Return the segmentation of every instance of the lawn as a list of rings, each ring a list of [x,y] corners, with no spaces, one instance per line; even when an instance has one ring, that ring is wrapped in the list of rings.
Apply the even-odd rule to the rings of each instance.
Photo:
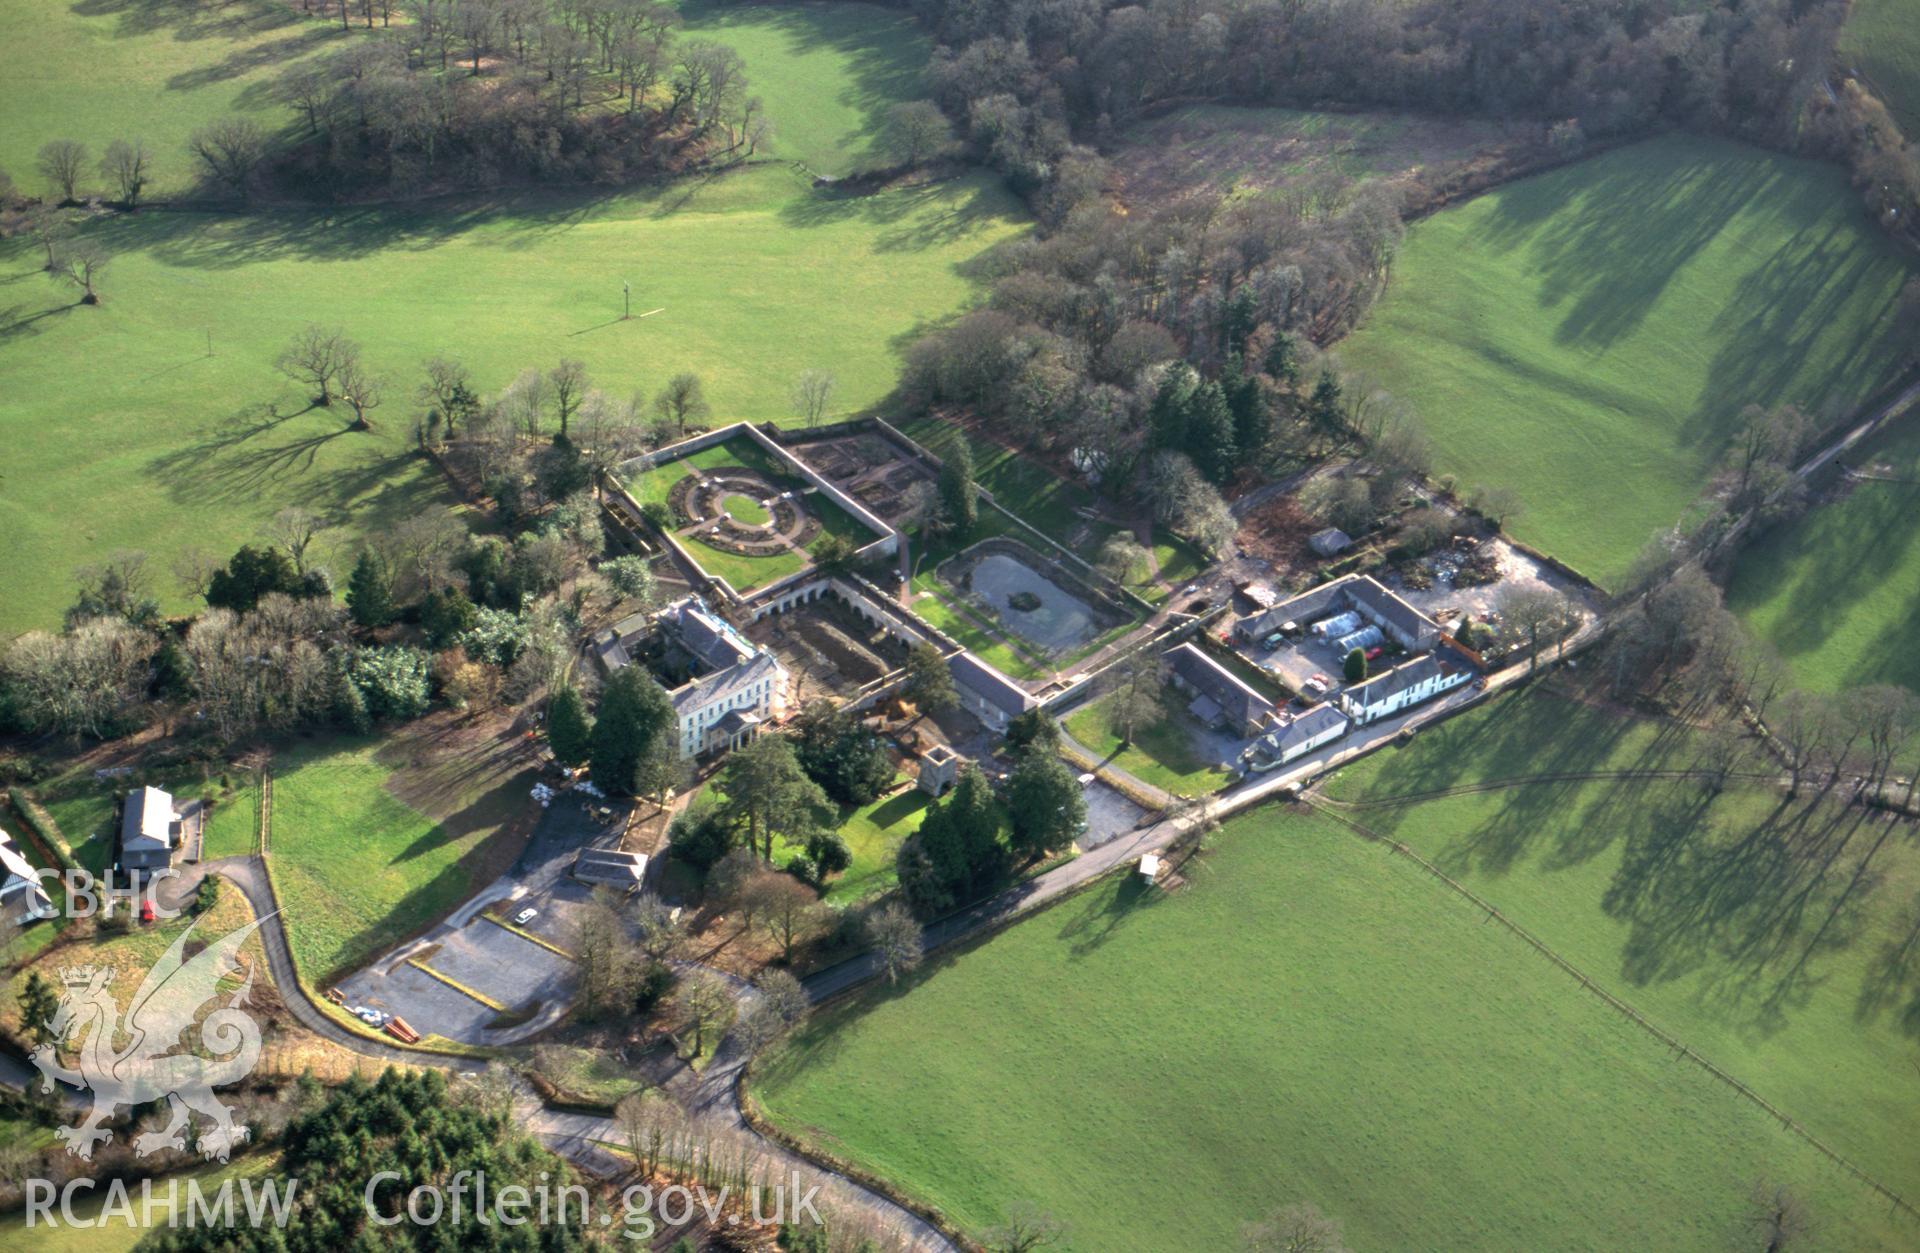
[[[1913,647],[1913,619],[1920,610],[1920,533],[1912,524],[1920,512],[1920,423],[1913,414],[1846,458],[1847,465],[1902,481],[1861,481],[1838,486],[1838,498],[1814,504],[1805,516],[1765,533],[1741,553],[1728,586],[1728,603],[1753,631],[1776,647],[1800,685],[1829,693],[1853,685],[1892,681],[1920,691],[1920,656]]]
[[[1892,111],[1909,140],[1920,135],[1920,4],[1913,0],[1854,0],[1838,45],[1843,65],[1862,74]]]
[[[1348,811],[1351,817],[1409,844],[1557,950],[1597,982],[1754,1089],[1904,1197],[1920,1194],[1920,1151],[1911,1134],[1916,1112],[1913,1060],[1920,1027],[1920,854],[1909,832],[1806,796],[1789,803],[1777,788],[1750,782],[1713,797],[1697,779],[1543,782]],[[1408,748],[1378,753],[1345,769],[1327,789],[1337,800],[1379,800],[1551,773],[1689,767],[1696,759],[1690,732],[1601,712],[1543,694],[1511,697],[1425,732]]]
[[[899,9],[859,3],[812,3],[793,5],[723,5],[688,1],[678,5],[684,21],[682,39],[722,42],[738,50],[744,63],[749,92],[764,99],[773,137],[760,151],[803,163],[809,173],[835,177],[888,161],[878,142],[891,104],[926,96],[922,75],[930,54],[930,43],[911,15]]]
[[[517,853],[530,822],[528,794],[534,775],[474,753],[424,761],[422,744],[407,736],[376,740],[348,740],[294,749],[275,758],[269,866],[283,907],[292,950],[304,980],[319,987],[440,919],[502,872]],[[402,799],[402,794],[425,806],[429,813]]]
[[[1117,877],[924,969],[903,988],[878,987],[814,1020],[756,1074],[755,1090],[776,1122],[892,1180],[977,1233],[1025,1202],[1065,1220],[1071,1249],[1235,1249],[1242,1224],[1283,1205],[1309,1201],[1341,1221],[1353,1248],[1593,1249],[1730,1247],[1756,1177],[1785,1180],[1821,1218],[1823,1248],[1910,1248],[1916,1235],[1851,1178],[1698,1068],[1687,1065],[1411,863],[1319,819],[1268,810],[1229,823],[1189,889],[1169,896]]]
[[[40,146],[53,139],[73,139],[85,143],[96,158],[114,138],[143,138],[155,157],[155,185],[149,191],[163,196],[186,190],[192,179],[185,147],[191,132],[215,118],[239,112],[275,131],[292,114],[269,98],[269,86],[284,67],[361,36],[341,32],[337,22],[309,20],[278,0],[240,0],[204,7],[157,3],[0,0],[0,26],[8,35],[0,45],[0,83],[6,83],[5,107],[0,109],[0,163],[26,191],[37,194],[46,190],[33,162]],[[84,185],[98,187],[96,172],[89,168]]]
[[[900,845],[919,828],[926,815],[930,798],[914,786],[870,804],[844,812],[838,831],[853,857],[849,868],[828,882],[823,898],[830,904],[843,907],[890,890],[896,882],[895,859]]]
[[[238,786],[224,798],[218,801],[205,823],[202,834],[202,857],[208,861],[228,857],[249,855],[257,850],[260,798],[258,781],[250,775],[237,773],[234,777]]]
[[[1134,777],[1170,793],[1199,796],[1216,790],[1227,781],[1230,775],[1205,753],[1204,731],[1184,708],[1184,698],[1171,694],[1163,696],[1163,715],[1158,721],[1137,728],[1131,745],[1122,745],[1122,729],[1113,725],[1111,698],[1098,699],[1069,715],[1064,724],[1069,733],[1087,749]]]
[[[111,863],[115,843],[114,814],[117,801],[135,788],[150,784],[174,794],[178,806],[200,796],[214,797],[216,818],[224,825],[227,820],[223,809],[248,806],[245,792],[235,793],[235,786],[250,784],[243,771],[214,772],[202,766],[174,767],[103,779],[94,777],[89,767],[72,768],[28,790],[54,819],[80,865],[97,874]],[[225,855],[208,852],[205,856]]]
[[[851,411],[873,403],[894,385],[903,332],[949,315],[973,297],[965,263],[1025,226],[1014,200],[986,174],[863,198],[821,198],[789,169],[765,167],[634,194],[519,193],[408,210],[265,211],[244,217],[159,212],[97,222],[90,230],[116,256],[98,308],[77,307],[41,275],[27,239],[0,243],[0,280],[12,311],[0,317],[0,436],[8,444],[7,491],[1,499],[0,634],[55,623],[69,596],[65,573],[120,548],[147,548],[167,610],[188,607],[165,573],[170,557],[190,543],[229,553],[282,507],[296,502],[323,513],[338,544],[426,509],[452,506],[441,477],[411,451],[418,362],[438,352],[463,356],[483,389],[498,389],[522,368],[577,357],[611,395],[652,394],[677,370],[698,371],[717,420],[791,420],[788,387],[802,369],[830,364],[838,377],[837,405]],[[304,409],[303,393],[272,364],[290,336],[311,321],[344,326],[390,386],[371,433],[349,433],[337,413]],[[634,282],[635,311],[660,314],[619,323],[622,277]]]
[[[1677,136],[1642,143],[1505,187],[1421,221],[1409,230],[1388,292],[1364,328],[1340,348],[1343,361],[1419,409],[1434,443],[1436,469],[1460,484],[1511,487],[1525,507],[1511,529],[1605,584],[1618,578],[1654,531],[1673,524],[1706,485],[1744,406],[1794,401],[1830,421],[1850,412],[1887,380],[1900,359],[1893,313],[1909,267],[1869,222],[1840,170],[1718,140]]]

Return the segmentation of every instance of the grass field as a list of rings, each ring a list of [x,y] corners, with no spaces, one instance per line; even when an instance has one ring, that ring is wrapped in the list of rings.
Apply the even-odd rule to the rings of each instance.
[[[1510,486],[1527,509],[1511,529],[1604,583],[1617,578],[1652,532],[1675,523],[1706,483],[1744,406],[1796,401],[1826,419],[1849,412],[1886,380],[1899,359],[1892,313],[1908,267],[1866,219],[1839,170],[1716,140],[1675,136],[1643,143],[1508,186],[1419,222],[1409,230],[1390,289],[1365,327],[1340,349],[1343,360],[1418,408],[1434,441],[1437,472],[1454,475],[1461,486]]]
[[[1892,111],[1909,140],[1920,134],[1920,4],[1913,0],[1854,0],[1838,46],[1842,64],[1863,74]]]
[[[1547,782],[1350,810],[1348,816],[1406,842],[1552,946],[1606,988],[1753,1088],[1905,1197],[1920,1194],[1920,1148],[1910,1134],[1917,1106],[1913,1063],[1920,1038],[1920,855],[1910,832],[1807,797],[1789,803],[1777,788],[1750,782],[1713,797],[1698,780]],[[1691,767],[1695,746],[1685,730],[1594,710],[1543,694],[1511,698],[1426,731],[1408,748],[1376,754],[1343,770],[1327,790],[1340,800],[1379,800],[1549,773]]]
[[[1848,465],[1903,481],[1862,481],[1842,486],[1837,498],[1813,505],[1805,516],[1770,531],[1741,553],[1728,586],[1728,604],[1787,661],[1798,684],[1827,693],[1855,685],[1892,681],[1920,691],[1920,658],[1912,646],[1914,616],[1920,609],[1920,536],[1912,522],[1920,513],[1920,420],[1913,414],[1847,459]]]
[[[678,6],[684,20],[683,39],[722,42],[735,48],[743,59],[750,93],[762,97],[774,132],[760,151],[801,162],[815,175],[838,176],[886,162],[878,143],[889,105],[924,96],[923,72],[931,52],[928,39],[906,11],[865,3],[812,3],[789,5],[726,5],[685,1]]]
[[[1163,701],[1163,715],[1157,722],[1136,728],[1133,744],[1122,746],[1122,730],[1112,721],[1110,697],[1097,700],[1069,715],[1064,724],[1069,733],[1086,748],[1134,777],[1168,792],[1191,796],[1203,795],[1219,788],[1230,776],[1205,754],[1204,731],[1184,708],[1184,698],[1169,693]]]
[[[0,0],[0,28],[8,33],[0,48],[0,83],[6,84],[5,108],[0,108],[0,163],[25,190],[37,195],[47,190],[33,165],[36,152],[51,139],[76,139],[86,144],[96,158],[114,138],[144,138],[155,157],[155,192],[162,196],[184,190],[192,179],[184,144],[194,130],[214,118],[238,112],[276,130],[290,114],[269,98],[269,86],[282,68],[352,39],[334,23],[305,19],[291,6],[271,0],[237,0],[216,5],[178,5],[149,0]],[[90,168],[83,185],[97,188],[100,180]]]
[[[880,988],[820,1016],[760,1071],[754,1088],[775,1120],[907,1188],[976,1233],[1024,1201],[1064,1219],[1071,1249],[1234,1249],[1242,1224],[1280,1206],[1309,1200],[1342,1222],[1352,1248],[1590,1249],[1732,1247],[1755,1178],[1788,1180],[1821,1219],[1823,1248],[1910,1248],[1915,1234],[1848,1177],[1699,1069],[1675,1062],[1660,1045],[1411,864],[1324,821],[1269,810],[1229,823],[1189,889],[1172,896],[1140,888],[1133,875],[1109,881],[960,953],[939,958],[901,989]]]
[[[42,276],[24,238],[0,249],[0,346],[0,436],[8,445],[0,527],[11,539],[0,559],[0,633],[54,623],[68,596],[67,571],[119,548],[149,549],[169,609],[186,608],[164,574],[171,552],[192,542],[229,553],[286,504],[297,502],[326,514],[338,541],[452,500],[436,474],[410,452],[418,361],[441,351],[465,357],[483,388],[497,389],[522,367],[578,357],[611,394],[653,393],[677,370],[701,373],[717,420],[791,420],[787,390],[801,369],[830,364],[838,376],[837,409],[868,406],[893,386],[902,337],[966,304],[973,290],[965,263],[1024,225],[1012,199],[985,175],[860,199],[820,199],[792,172],[772,166],[646,193],[600,197],[520,194],[417,210],[272,211],[242,218],[160,213],[100,222],[91,231],[116,255],[100,308],[77,307]],[[349,434],[335,413],[303,410],[302,392],[272,365],[288,338],[310,320],[346,327],[391,386],[372,433]],[[635,282],[635,312],[665,311],[619,323],[621,278]]]
[[[297,748],[275,759],[269,866],[284,910],[290,944],[304,980],[317,985],[356,966],[443,916],[490,881],[517,853],[526,821],[532,773],[494,767],[479,756],[427,761],[418,742],[401,737]]]

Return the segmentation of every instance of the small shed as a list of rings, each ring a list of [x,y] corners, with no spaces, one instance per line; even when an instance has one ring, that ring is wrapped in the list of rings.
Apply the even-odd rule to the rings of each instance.
[[[1139,872],[1142,878],[1149,883],[1154,882],[1160,872],[1161,860],[1157,854],[1147,853],[1142,856],[1139,863]]]
[[[1312,551],[1323,558],[1336,556],[1352,547],[1353,540],[1343,531],[1336,527],[1328,527],[1308,537],[1308,545]]]

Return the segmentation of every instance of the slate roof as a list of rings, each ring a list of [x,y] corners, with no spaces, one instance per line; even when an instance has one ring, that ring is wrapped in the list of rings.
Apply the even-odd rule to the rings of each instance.
[[[733,695],[763,678],[776,678],[780,670],[779,663],[770,652],[755,653],[746,663],[694,679],[669,693],[676,714],[703,708]]]
[[[1436,652],[1399,666],[1347,689],[1345,695],[1361,706],[1377,705],[1401,692],[1418,686],[1439,676],[1458,673],[1469,668],[1460,659],[1447,652]]]
[[[145,786],[128,794],[123,811],[121,842],[123,853],[138,854],[167,851],[173,848],[172,824],[175,820],[173,796],[153,786]]]
[[[1256,724],[1273,710],[1272,702],[1190,642],[1176,646],[1166,654],[1174,673],[1196,691],[1209,698],[1239,724]]]
[[[970,652],[962,651],[953,655],[948,661],[950,672],[955,682],[988,703],[1012,716],[1020,715],[1038,704],[1030,693]]]
[[[707,667],[717,670],[744,663],[756,652],[730,624],[711,611],[696,597],[689,597],[671,606],[672,624],[682,645]]]
[[[1408,635],[1417,636],[1437,632],[1437,625],[1409,603],[1369,576],[1361,575],[1353,579],[1346,587],[1346,593],[1350,601],[1369,610],[1378,618]]]
[[[1298,715],[1286,726],[1269,733],[1266,739],[1278,755],[1296,745],[1312,741],[1337,726],[1344,727],[1348,721],[1347,716],[1332,704],[1323,701]]]

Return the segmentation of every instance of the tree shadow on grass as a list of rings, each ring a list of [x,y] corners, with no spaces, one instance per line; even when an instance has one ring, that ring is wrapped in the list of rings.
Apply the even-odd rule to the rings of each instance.
[[[312,25],[292,34],[239,48],[219,60],[176,73],[167,79],[166,86],[169,91],[192,91],[245,76],[259,70],[284,67],[347,35],[334,25]],[[246,107],[259,107],[270,102],[274,90],[270,81],[250,84],[237,102]]]
[[[138,37],[168,30],[177,42],[219,38],[232,39],[290,26],[310,24],[310,20],[295,12],[291,5],[265,0],[233,0],[215,5],[186,3],[181,0],[80,0],[69,7],[72,13],[83,18],[116,18],[111,34],[118,38]]]
[[[1865,811],[1816,797],[1803,803],[1785,798],[1757,823],[1719,825],[1658,808],[1626,836],[1626,851],[1601,904],[1604,912],[1630,926],[1622,954],[1622,974],[1632,985],[1659,983],[1700,975],[1699,1000],[1761,1037],[1778,1031],[1829,977],[1821,959],[1850,949],[1864,931],[1867,909],[1880,879],[1870,863],[1880,846],[1859,836],[1869,819]]]
[[[1145,882],[1140,876],[1129,874],[1111,891],[1096,891],[1082,895],[1072,904],[1063,904],[1062,908],[1066,915],[1057,932],[1059,938],[1068,942],[1070,956],[1077,958],[1086,956],[1109,942],[1142,910],[1150,908],[1166,899],[1166,895]]]

